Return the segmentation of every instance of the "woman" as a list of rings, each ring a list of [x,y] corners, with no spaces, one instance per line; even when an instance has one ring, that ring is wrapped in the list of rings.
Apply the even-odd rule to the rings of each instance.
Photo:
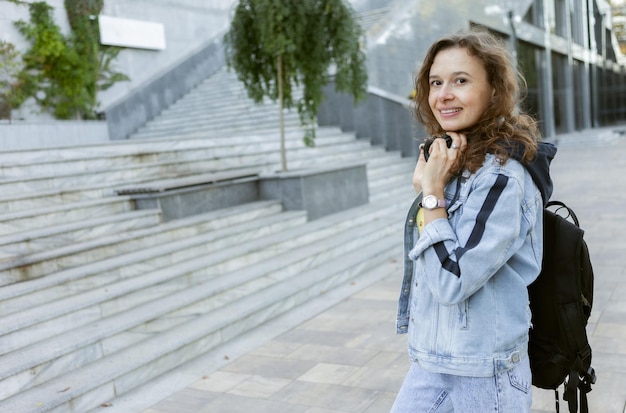
[[[411,366],[392,409],[393,413],[451,412],[464,413],[505,412],[530,412],[532,399],[530,367],[527,352],[530,315],[527,287],[540,273],[542,258],[542,209],[552,190],[548,164],[557,150],[551,145],[538,143],[538,133],[535,121],[517,109],[519,93],[518,77],[506,48],[486,32],[469,31],[442,38],[431,46],[416,78],[415,114],[431,136],[448,135],[452,140],[434,139],[425,155],[423,144],[413,178],[414,188],[419,195],[409,212],[405,229],[405,270],[398,311],[397,332],[407,333]]]

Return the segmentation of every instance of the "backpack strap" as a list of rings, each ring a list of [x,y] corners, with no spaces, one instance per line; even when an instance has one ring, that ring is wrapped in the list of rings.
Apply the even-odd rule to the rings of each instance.
[[[589,413],[587,395],[587,393],[591,391],[591,384],[595,383],[595,373],[591,367],[588,371],[582,374],[578,371],[572,370],[569,375],[569,379],[565,384],[564,398],[568,403],[569,412],[574,413],[578,412],[578,407],[580,402],[580,413]],[[557,413],[558,413],[558,399],[557,401]],[[578,399],[576,393],[579,391]],[[558,398],[558,390],[557,393],[557,400]]]
[[[563,323],[564,330],[568,338],[568,342],[572,344],[572,349],[576,354],[576,359],[571,368],[568,381],[565,384],[564,400],[568,402],[569,411],[572,413],[578,412],[578,400],[577,393],[579,390],[581,413],[588,413],[587,393],[591,391],[591,384],[595,383],[595,373],[591,365],[591,349],[587,340],[585,332],[580,319],[582,315],[575,304],[571,305],[561,305],[560,308],[561,319]]]
[[[568,212],[568,216],[563,217],[566,218],[571,217],[577,227],[580,227],[579,221],[574,211],[562,202],[560,201],[550,201],[546,204],[545,208],[547,208],[552,206],[556,206],[559,207],[554,210],[558,213],[559,209],[566,209]]]

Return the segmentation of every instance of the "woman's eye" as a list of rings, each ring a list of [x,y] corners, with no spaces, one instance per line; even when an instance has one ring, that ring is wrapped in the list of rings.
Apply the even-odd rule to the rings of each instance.
[[[467,82],[467,80],[463,78],[459,78],[458,80],[457,78],[457,83],[462,84]]]
[[[439,86],[441,85],[441,81],[437,80],[433,80],[432,82],[431,80],[431,86]]]

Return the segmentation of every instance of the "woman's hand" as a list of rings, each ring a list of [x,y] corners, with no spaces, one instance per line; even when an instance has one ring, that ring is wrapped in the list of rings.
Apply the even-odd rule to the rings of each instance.
[[[444,139],[435,138],[430,148],[430,154],[427,162],[423,152],[424,146],[420,144],[420,153],[418,161],[413,174],[413,185],[417,194],[421,191],[425,194],[433,194],[439,196],[443,196],[443,189],[452,176],[452,170],[458,157],[467,146],[466,135],[454,132],[447,133],[452,139],[452,143],[450,148],[448,148]]]

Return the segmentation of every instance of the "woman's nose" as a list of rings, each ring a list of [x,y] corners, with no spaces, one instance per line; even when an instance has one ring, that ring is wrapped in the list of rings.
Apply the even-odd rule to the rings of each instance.
[[[444,84],[439,90],[438,99],[444,101],[453,99],[454,97],[452,89],[449,84]]]

